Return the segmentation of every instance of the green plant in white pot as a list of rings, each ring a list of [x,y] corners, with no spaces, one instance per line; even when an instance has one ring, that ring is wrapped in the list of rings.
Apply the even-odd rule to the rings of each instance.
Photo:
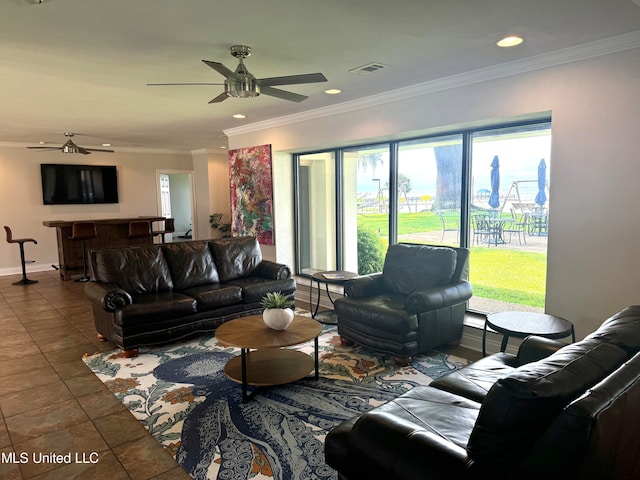
[[[263,320],[268,327],[277,330],[286,330],[294,318],[294,312],[292,308],[294,304],[293,300],[288,296],[284,295],[280,292],[269,292],[262,298],[261,303],[264,308],[263,315]]]

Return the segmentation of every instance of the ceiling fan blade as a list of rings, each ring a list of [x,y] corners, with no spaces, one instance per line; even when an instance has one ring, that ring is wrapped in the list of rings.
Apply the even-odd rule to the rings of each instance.
[[[103,152],[114,153],[114,150],[106,149],[100,149],[88,148],[84,148],[80,147],[81,150],[85,150],[89,152]]]
[[[259,91],[263,94],[287,100],[297,102],[301,102],[309,97],[302,95],[287,91],[266,86],[261,86]]]
[[[202,83],[196,82],[194,83],[149,83],[145,85],[150,86],[213,86],[225,85],[222,83]]]
[[[25,148],[31,149],[42,150],[60,150],[60,147],[53,147],[35,146],[29,146]]]
[[[82,147],[77,147],[77,153],[84,154],[84,155],[88,154],[92,154],[91,153],[89,150]]]
[[[306,74],[286,76],[257,79],[258,84],[262,87],[265,86],[290,85],[297,84],[313,83],[326,82],[327,80],[325,76],[321,73],[315,73],[311,74]]]
[[[235,72],[231,70],[222,64],[218,62],[215,62],[206,60],[202,60],[204,63],[221,74],[227,78],[231,78],[235,77]]]
[[[225,100],[230,97],[225,93],[227,92],[224,92],[222,93],[210,101],[209,104],[214,103],[219,103]]]

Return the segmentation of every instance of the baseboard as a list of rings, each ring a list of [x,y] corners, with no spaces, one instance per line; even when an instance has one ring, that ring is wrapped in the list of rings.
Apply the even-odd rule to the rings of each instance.
[[[44,271],[53,270],[52,264],[28,264],[26,267],[26,273],[40,272]],[[2,268],[0,270],[0,276],[17,275],[15,274],[22,275],[22,270],[21,265],[16,267]]]

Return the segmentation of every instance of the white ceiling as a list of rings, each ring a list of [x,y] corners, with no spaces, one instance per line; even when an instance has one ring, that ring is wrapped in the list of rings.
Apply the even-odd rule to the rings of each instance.
[[[66,130],[89,135],[75,139],[81,146],[97,146],[109,140],[116,148],[142,147],[179,150],[216,149],[227,143],[222,130],[354,100],[400,88],[608,38],[640,31],[640,9],[633,0],[245,0],[49,0],[36,6],[25,0],[3,0],[0,15],[0,143],[37,145],[39,141],[62,145]],[[231,98],[219,104],[207,104],[223,90],[222,86],[148,87],[146,83],[198,82],[223,82],[223,77],[200,61],[204,59],[221,62],[233,70],[238,62],[229,53],[229,47],[236,44],[250,45],[254,51],[245,64],[257,78],[321,72],[329,79],[327,83],[280,87],[311,97],[300,104],[262,95],[252,99]],[[511,49],[499,49],[494,43],[507,33],[523,35],[526,43]],[[384,63],[390,67],[367,75],[354,75],[349,70],[372,62]],[[326,88],[342,88],[342,95],[329,96],[323,93]],[[248,116],[243,121],[231,118],[237,112]]]

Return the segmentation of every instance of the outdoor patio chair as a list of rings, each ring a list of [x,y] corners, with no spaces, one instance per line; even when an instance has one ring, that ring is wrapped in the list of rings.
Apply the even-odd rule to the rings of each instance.
[[[488,242],[487,241],[491,232],[488,216],[477,214],[471,215],[472,233],[472,243],[477,244]]]
[[[441,244],[444,240],[446,232],[456,232],[456,242],[459,238],[459,214],[455,211],[450,212],[440,211],[435,212],[439,217],[441,222],[442,230]]]
[[[518,235],[518,240],[520,245],[526,245],[526,234],[528,233],[529,225],[529,213],[518,214],[513,207],[511,210],[512,219],[503,227],[503,234],[509,233],[509,238],[508,242],[511,243],[511,239],[514,234]]]

